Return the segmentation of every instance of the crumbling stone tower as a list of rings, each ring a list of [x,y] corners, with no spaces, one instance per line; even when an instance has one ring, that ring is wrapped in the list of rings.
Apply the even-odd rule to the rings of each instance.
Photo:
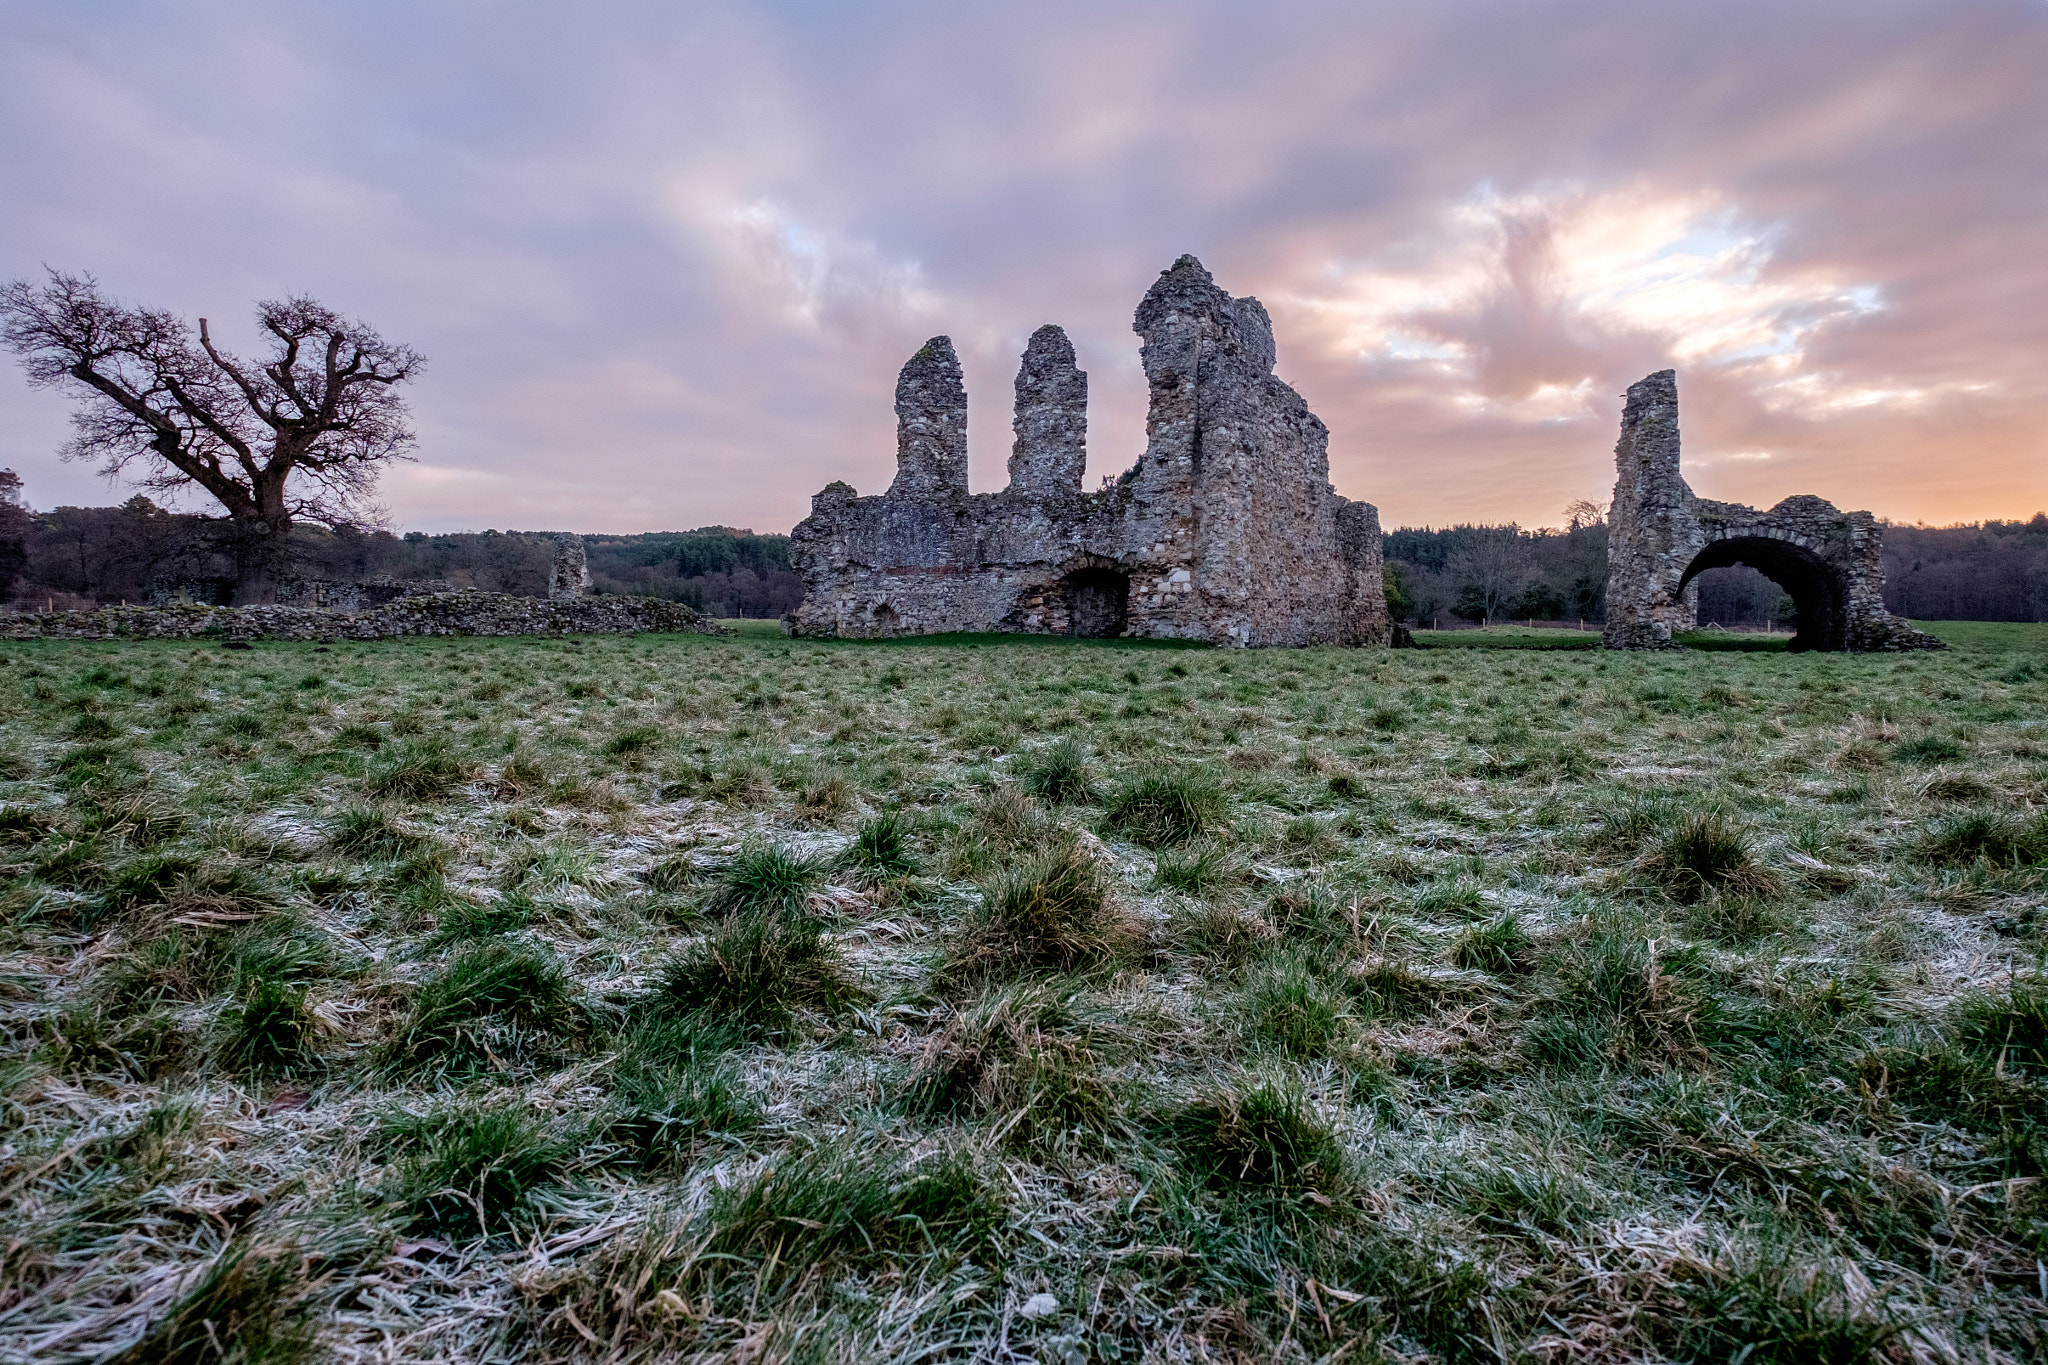
[[[1674,635],[1697,625],[1697,575],[1707,569],[1747,563],[1783,587],[1797,605],[1799,626],[1789,649],[1857,652],[1944,648],[1941,642],[1892,615],[1883,607],[1882,529],[1868,511],[1843,513],[1823,499],[1805,494],[1787,498],[1768,511],[1697,498],[1681,476],[1676,372],[1663,369],[1629,387],[1616,454],[1617,478],[1609,521],[1609,565],[1604,642],[1611,649],[1675,648]]]
[[[950,339],[934,337],[904,365],[897,387],[898,473],[887,494],[864,498],[837,481],[814,497],[812,514],[792,532],[792,554],[808,592],[785,624],[798,635],[853,636],[991,631],[1193,639],[1238,646],[1387,643],[1389,633],[1376,509],[1335,495],[1328,481],[1327,430],[1297,393],[1272,373],[1276,355],[1270,320],[1258,300],[1228,296],[1193,256],[1183,256],[1154,283],[1135,315],[1150,392],[1146,452],[1111,488],[1084,494],[1087,380],[1062,329],[1044,326],[1031,336],[1018,373],[1009,486],[999,494],[971,495],[967,483],[965,390]]]
[[[556,537],[548,594],[550,600],[572,599],[587,594],[591,585],[591,577],[587,567],[586,552],[581,537],[565,533]]]

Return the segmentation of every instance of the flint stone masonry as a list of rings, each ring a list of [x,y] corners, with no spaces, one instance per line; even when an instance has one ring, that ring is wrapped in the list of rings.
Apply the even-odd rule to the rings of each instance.
[[[221,638],[233,640],[373,640],[410,637],[668,633],[724,634],[724,630],[683,604],[655,599],[606,596],[555,600],[463,591],[395,600],[362,612],[337,612],[285,606],[219,607],[197,604],[0,615],[0,639]]]
[[[1151,287],[1135,315],[1150,392],[1146,452],[1111,488],[1084,494],[1086,379],[1062,330],[1048,326],[1033,334],[1018,373],[1010,486],[1000,493],[971,495],[967,486],[965,392],[951,342],[935,337],[905,364],[897,389],[898,474],[886,495],[861,497],[843,481],[827,485],[792,535],[792,555],[807,595],[784,623],[795,636],[867,637],[963,631],[1191,639],[1238,646],[1388,643],[1378,512],[1335,494],[1328,481],[1327,430],[1293,389],[1277,378],[1271,322],[1256,299],[1230,297],[1193,256],[1183,256]]]
[[[1680,438],[1675,371],[1664,369],[1629,388],[1616,455],[1617,479],[1609,522],[1609,576],[1603,641],[1611,649],[1676,648],[1675,634],[1697,626],[1697,574],[1713,568],[1746,563],[1785,588],[1798,608],[1798,628],[1789,649],[1867,652],[1946,648],[1883,608],[1882,528],[1868,511],[1843,512],[1818,496],[1793,495],[1766,511],[1696,497],[1680,475]]]
[[[1086,458],[1087,374],[1076,367],[1074,348],[1062,328],[1048,323],[1030,337],[1015,383],[1014,445],[1008,464],[1011,491],[1052,501],[1081,496]]]
[[[899,374],[894,407],[898,418],[898,473],[888,495],[905,502],[947,503],[968,496],[967,399],[960,365],[949,337],[933,337],[904,366]]]
[[[572,600],[588,593],[591,585],[591,576],[588,569],[585,548],[580,537],[570,534],[556,536],[548,596],[551,601]]]
[[[444,580],[373,579],[350,582],[326,579],[290,577],[278,581],[275,605],[316,608],[333,611],[359,611],[402,598],[457,591],[455,585]],[[235,580],[227,577],[186,577],[151,581],[145,588],[145,604],[156,606],[188,604],[227,605],[231,599]]]

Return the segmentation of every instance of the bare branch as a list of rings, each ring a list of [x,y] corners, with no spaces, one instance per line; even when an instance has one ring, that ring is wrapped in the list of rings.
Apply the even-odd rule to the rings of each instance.
[[[165,491],[196,484],[220,502],[237,529],[242,582],[236,593],[263,591],[281,565],[295,518],[336,526],[372,524],[381,516],[373,497],[382,465],[408,456],[415,439],[396,387],[421,373],[424,358],[306,297],[258,304],[257,327],[272,340],[268,357],[249,365],[216,344],[206,320],[201,318],[196,348],[185,324],[169,314],[125,306],[104,298],[94,278],[48,270],[45,282],[13,281],[0,289],[0,341],[19,356],[32,385],[79,384],[85,393],[64,458],[96,460],[102,473]]]

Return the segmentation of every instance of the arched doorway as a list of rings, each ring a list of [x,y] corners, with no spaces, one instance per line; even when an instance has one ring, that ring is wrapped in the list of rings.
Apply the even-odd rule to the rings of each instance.
[[[1109,568],[1087,567],[1070,572],[1062,581],[1069,617],[1069,635],[1080,638],[1113,638],[1121,636],[1125,627],[1129,587],[1128,575]]]
[[[876,636],[887,637],[894,636],[898,629],[898,615],[890,605],[884,603],[875,607],[872,613],[873,632]]]
[[[1710,542],[1688,565],[1678,585],[1680,593],[1703,571],[1741,564],[1759,571],[1781,587],[1794,601],[1798,616],[1798,628],[1787,648],[1794,651],[1840,651],[1847,648],[1847,590],[1836,570],[1814,552],[1789,541],[1763,536],[1737,536]]]

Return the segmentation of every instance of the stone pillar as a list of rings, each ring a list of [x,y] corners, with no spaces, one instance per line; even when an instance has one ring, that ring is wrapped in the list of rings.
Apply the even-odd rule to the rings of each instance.
[[[1680,474],[1680,435],[1675,371],[1666,369],[1647,376],[1629,388],[1616,453],[1617,480],[1609,522],[1609,574],[1603,641],[1609,648],[1673,648],[1673,634],[1693,626],[1688,600],[1677,581],[1705,541],[1694,510],[1694,497]]]
[[[898,419],[898,473],[887,494],[891,497],[912,502],[948,502],[968,496],[967,404],[961,368],[949,337],[937,335],[912,356],[899,373],[895,402]]]
[[[1030,338],[1015,381],[1014,447],[1009,462],[1010,492],[1036,498],[1055,499],[1080,495],[1086,463],[1087,375],[1076,367],[1074,348],[1062,328],[1049,324],[1038,329]]]
[[[591,584],[584,546],[580,537],[567,533],[556,536],[553,564],[548,593],[549,600],[572,599],[587,594]]]
[[[1387,645],[1392,639],[1393,626],[1386,602],[1383,537],[1375,505],[1337,497],[1335,523],[1339,556],[1349,577],[1346,586],[1347,613],[1346,630],[1338,642],[1353,645]]]

